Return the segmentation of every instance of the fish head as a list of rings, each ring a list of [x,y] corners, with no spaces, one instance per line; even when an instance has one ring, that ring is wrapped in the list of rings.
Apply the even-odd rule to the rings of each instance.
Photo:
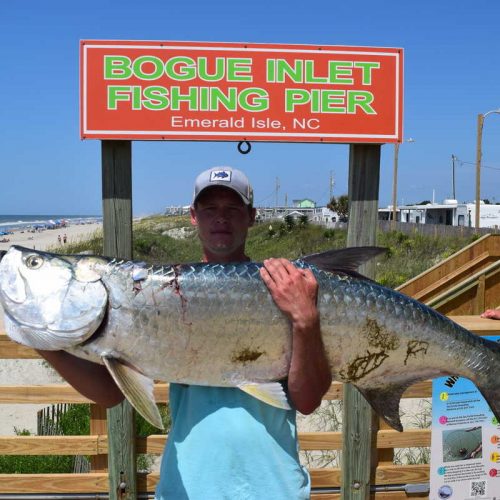
[[[6,332],[14,341],[36,349],[59,350],[74,346],[86,340],[97,330],[103,319],[106,311],[108,294],[100,279],[99,271],[104,268],[107,261],[98,257],[80,256],[64,256],[29,249],[13,245],[0,260],[0,301],[4,310]]]

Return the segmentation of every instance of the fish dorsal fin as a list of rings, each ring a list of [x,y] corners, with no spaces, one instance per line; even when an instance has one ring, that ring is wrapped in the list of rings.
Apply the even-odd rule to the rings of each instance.
[[[239,389],[261,401],[275,407],[287,410],[291,409],[282,386],[279,382],[260,383],[244,382],[238,385]]]
[[[145,376],[116,358],[108,356],[103,356],[102,360],[116,383],[127,399],[131,404],[146,420],[159,429],[163,429],[163,425],[159,411],[153,394],[154,382],[149,378]]]
[[[342,249],[337,249],[305,256],[301,260],[313,265],[322,270],[333,273],[344,273],[359,278],[368,279],[357,272],[358,267],[367,262],[371,259],[387,252],[387,248],[371,246],[363,247],[350,247]]]
[[[374,388],[370,387],[360,387],[356,385],[365,398],[370,404],[377,414],[383,418],[391,427],[400,432],[404,430],[400,419],[399,406],[402,395],[409,385],[389,385],[385,387],[378,387]]]

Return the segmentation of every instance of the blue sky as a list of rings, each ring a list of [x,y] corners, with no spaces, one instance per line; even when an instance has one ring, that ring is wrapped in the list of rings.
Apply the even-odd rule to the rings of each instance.
[[[400,146],[398,202],[410,203],[432,198],[434,189],[436,202],[451,196],[452,154],[456,156],[456,196],[461,202],[475,198],[476,114],[500,108],[500,3],[495,0],[461,1],[437,0],[375,2],[362,0],[338,1],[188,1],[181,2],[121,0],[74,2],[55,0],[0,1],[0,160],[3,188],[0,203],[1,214],[101,213],[101,183],[100,140],[80,141],[78,99],[79,39],[231,41],[243,42],[402,47],[405,52],[405,77],[404,136],[416,140]],[[330,170],[335,178],[334,194],[347,193],[348,145],[255,143],[250,155],[238,154],[235,143],[194,142],[133,142],[133,207],[135,216],[161,212],[165,206],[190,203],[193,179],[199,171],[214,165],[230,165],[245,170],[254,184],[256,204],[274,204],[275,177],[280,179],[280,201],[309,197],[324,205],[328,199]],[[483,139],[482,197],[500,202],[500,113],[486,117]],[[380,206],[391,204],[393,157],[393,145],[382,146]]]

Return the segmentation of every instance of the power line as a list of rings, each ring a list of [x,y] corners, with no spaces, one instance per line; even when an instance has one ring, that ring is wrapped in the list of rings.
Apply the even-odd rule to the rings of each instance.
[[[476,162],[473,162],[461,160],[455,156],[455,158],[460,166],[466,165],[469,166],[476,166]],[[500,167],[497,167],[489,166],[481,164],[481,168],[491,169],[500,171]]]

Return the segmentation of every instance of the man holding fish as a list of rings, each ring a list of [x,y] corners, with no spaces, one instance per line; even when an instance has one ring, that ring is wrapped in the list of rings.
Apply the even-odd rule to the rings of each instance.
[[[322,342],[317,305],[318,284],[310,269],[299,269],[286,259],[267,259],[260,271],[262,279],[267,286],[277,306],[290,321],[292,330],[292,347],[289,372],[283,388],[293,408],[288,410],[269,405],[237,388],[178,384],[170,384],[170,401],[172,424],[162,463],[156,498],[177,500],[188,499],[258,499],[289,500],[310,498],[310,481],[308,473],[299,463],[296,424],[296,410],[308,415],[318,407],[331,382],[331,372]],[[203,250],[203,262],[222,263],[249,261],[244,251],[248,228],[254,224],[253,192],[247,177],[241,171],[227,167],[208,169],[197,177],[191,211],[191,223],[197,227]],[[79,391],[95,401],[110,408],[124,398],[105,366],[89,362],[62,351],[39,351]]]

